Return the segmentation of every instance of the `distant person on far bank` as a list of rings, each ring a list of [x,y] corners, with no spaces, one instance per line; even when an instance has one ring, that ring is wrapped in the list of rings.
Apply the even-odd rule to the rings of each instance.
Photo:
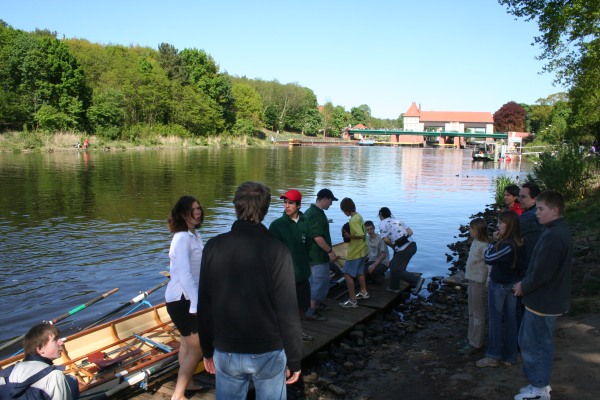
[[[345,238],[349,240],[347,256],[343,271],[348,291],[349,298],[345,301],[341,302],[340,306],[344,308],[354,308],[358,307],[357,300],[362,299],[368,299],[369,295],[367,291],[364,273],[364,266],[368,252],[368,248],[363,217],[356,211],[356,206],[351,198],[343,198],[340,204],[340,207],[343,213],[349,217],[349,232],[344,232]],[[358,280],[360,287],[359,293],[355,293],[355,278]]]
[[[368,246],[369,251],[365,265],[365,278],[368,283],[373,283],[379,285],[385,284],[385,273],[389,267],[390,258],[387,246],[379,234],[375,232],[375,227],[372,221],[369,220],[365,222],[365,229],[367,233]]]
[[[220,400],[246,400],[250,380],[254,385],[257,399],[286,399],[286,385],[297,382],[301,374],[300,365],[302,354],[302,330],[299,317],[293,261],[288,248],[278,239],[274,237],[262,223],[268,211],[271,199],[270,189],[265,184],[254,182],[244,182],[237,188],[233,200],[237,218],[229,232],[215,236],[207,242],[203,252],[198,305],[198,330],[204,355],[204,366],[209,373],[216,374],[216,398]]]
[[[22,396],[16,397],[21,399],[58,400],[76,400],[79,396],[79,391],[76,379],[70,376],[66,376],[62,371],[53,365],[53,361],[59,359],[64,349],[58,328],[51,324],[41,323],[33,326],[28,332],[23,340],[24,360],[0,372],[0,390],[3,394],[2,400],[13,398],[3,396],[8,395],[7,391],[23,391]]]
[[[569,308],[571,293],[571,282],[573,247],[571,231],[564,217],[565,202],[561,194],[554,191],[546,191],[536,197],[536,214],[539,221],[545,228],[534,249],[525,277],[513,287],[516,296],[522,296],[522,303],[526,306],[519,334],[519,342],[523,364],[523,371],[530,383],[514,396],[515,400],[541,399],[550,400],[552,367],[554,346],[553,341],[554,328],[557,317],[567,312]]]
[[[417,248],[416,243],[412,237],[413,231],[401,221],[394,218],[389,208],[383,206],[379,211],[380,224],[379,228],[381,237],[387,245],[393,249],[394,254],[390,262],[390,279],[389,286],[386,290],[397,293],[400,292],[400,280],[407,282],[413,287],[412,293],[417,294],[421,289],[425,279],[408,272],[407,267],[412,257],[416,254]]]
[[[333,194],[330,189],[325,188],[320,190],[317,194],[316,202],[312,204],[305,213],[308,223],[308,248],[311,267],[310,286],[311,284],[311,297],[312,319],[319,320],[327,320],[320,313],[329,309],[323,302],[326,300],[330,284],[330,262],[335,262],[338,257],[333,249],[329,227],[329,222],[324,211],[329,209],[333,202],[338,200]],[[307,314],[307,319],[310,319]]]
[[[488,303],[487,282],[490,270],[490,266],[485,263],[484,257],[490,241],[488,235],[487,224],[483,218],[477,218],[470,221],[470,236],[473,240],[471,244],[465,269],[465,277],[468,281],[468,312],[469,318],[467,344],[458,352],[465,355],[473,354],[478,351],[483,347],[485,340],[485,333],[487,325],[487,313]]]
[[[507,185],[504,189],[504,195],[505,209],[516,212],[515,213],[520,216],[524,210],[520,206],[519,199],[519,195],[520,189],[516,184]]]

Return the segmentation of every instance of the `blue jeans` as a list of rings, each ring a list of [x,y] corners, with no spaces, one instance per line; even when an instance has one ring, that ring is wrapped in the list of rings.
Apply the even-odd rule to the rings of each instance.
[[[515,283],[504,284],[500,284],[490,280],[488,287],[489,330],[488,335],[488,348],[485,356],[498,360],[503,360],[515,364],[517,361],[517,345],[518,337],[517,314],[517,300],[512,289]]]
[[[531,385],[539,388],[544,387],[550,384],[552,370],[553,352],[553,332],[557,316],[540,316],[526,309],[523,317],[519,334],[519,343],[521,351],[523,366],[523,372],[528,379]]]
[[[216,400],[246,400],[250,380],[253,380],[257,399],[271,400],[286,399],[286,379],[285,375],[287,358],[283,349],[260,354],[227,353],[215,349],[213,358],[216,370]]]
[[[326,263],[313,265],[311,267],[311,274],[309,279],[311,288],[311,300],[315,300],[319,302],[323,302],[326,298],[329,290],[330,284],[329,266],[329,262]]]

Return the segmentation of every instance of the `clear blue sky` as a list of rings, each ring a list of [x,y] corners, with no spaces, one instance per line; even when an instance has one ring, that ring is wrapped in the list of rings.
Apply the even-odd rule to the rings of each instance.
[[[538,33],[536,22],[515,21],[495,0],[432,0],[412,1],[390,0],[373,1],[339,0],[269,1],[115,0],[90,1],[84,0],[3,0],[0,17],[14,28],[29,31],[39,28],[57,32],[59,38],[80,38],[103,44],[139,45],[157,48],[162,41],[174,45],[177,49],[192,48],[202,49],[212,56],[222,70],[235,75],[287,83],[294,82],[313,90],[320,104],[330,101],[347,109],[366,103],[377,118],[396,118],[408,109],[413,101],[429,111],[495,111],[510,100],[529,104],[563,89],[552,85],[554,76],[540,73],[544,64],[535,58],[541,51],[530,44]]]

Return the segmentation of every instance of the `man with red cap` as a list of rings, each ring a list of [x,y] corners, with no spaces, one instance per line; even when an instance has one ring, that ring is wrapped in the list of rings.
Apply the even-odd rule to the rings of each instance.
[[[290,189],[285,194],[279,197],[284,200],[284,211],[282,216],[271,223],[269,229],[271,233],[286,245],[291,254],[294,267],[296,286],[296,292],[299,310],[304,315],[309,319],[320,320],[324,318],[317,315],[316,319],[310,307],[311,290],[309,279],[311,272],[307,246],[307,231],[308,227],[306,218],[300,210],[302,197],[301,193],[295,189]],[[303,334],[303,339],[308,340],[312,339],[307,335]]]

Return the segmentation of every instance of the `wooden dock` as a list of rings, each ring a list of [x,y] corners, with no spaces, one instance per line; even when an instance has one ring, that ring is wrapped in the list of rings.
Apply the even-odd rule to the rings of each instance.
[[[359,307],[347,309],[340,307],[338,303],[348,298],[344,283],[338,288],[331,291],[326,303],[329,309],[322,314],[327,317],[327,321],[312,321],[302,320],[303,332],[312,336],[314,340],[309,342],[303,342],[303,363],[330,344],[338,339],[351,330],[357,325],[373,318],[376,314],[384,311],[396,305],[406,297],[406,291],[409,285],[405,282],[401,281],[402,294],[385,291],[387,281],[384,285],[376,286],[371,284],[367,286],[370,297],[359,301]],[[119,398],[123,399],[148,400],[169,400],[175,387],[177,369],[152,382],[146,390],[136,389],[122,394]],[[207,387],[205,391],[198,393],[189,393],[188,398],[192,399],[215,400],[214,377],[205,372],[193,376],[196,382]]]

